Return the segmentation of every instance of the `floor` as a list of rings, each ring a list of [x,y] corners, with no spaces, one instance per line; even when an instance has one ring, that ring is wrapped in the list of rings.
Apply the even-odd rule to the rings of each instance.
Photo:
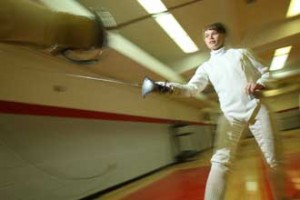
[[[98,198],[100,200],[202,200],[205,188],[206,180],[209,172],[210,166],[209,160],[213,151],[207,151],[200,154],[195,160],[175,165],[167,169],[158,172],[141,180],[135,182]],[[243,140],[237,156],[237,161],[231,172],[228,184],[228,188],[225,200],[270,200],[274,199],[271,192],[268,176],[268,172],[263,159],[254,140],[251,138]],[[300,199],[300,129],[281,132],[281,153],[284,160],[284,170],[285,177],[283,183],[284,192],[289,199]]]

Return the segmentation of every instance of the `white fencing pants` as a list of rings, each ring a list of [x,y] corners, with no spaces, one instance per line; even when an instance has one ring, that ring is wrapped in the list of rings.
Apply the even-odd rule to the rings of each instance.
[[[244,130],[248,127],[254,136],[264,156],[266,161],[271,168],[275,168],[279,165],[275,157],[275,140],[272,129],[271,121],[268,112],[264,106],[261,106],[253,121],[249,123],[232,119],[228,119],[224,117],[220,117],[217,132],[216,145],[216,149],[212,157],[211,161],[212,165],[211,168],[206,185],[205,200],[223,200],[225,194],[228,174],[230,167],[233,163],[238,146],[239,143],[244,134]]]

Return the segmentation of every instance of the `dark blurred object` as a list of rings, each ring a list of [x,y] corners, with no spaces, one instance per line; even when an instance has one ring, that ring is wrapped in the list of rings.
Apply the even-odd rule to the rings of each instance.
[[[6,0],[0,2],[0,21],[1,25],[0,30],[0,42],[12,42],[16,44],[32,45],[44,48],[48,48],[51,54],[58,54],[66,50],[75,51],[75,50],[88,51],[91,49],[101,49],[106,45],[107,39],[106,33],[103,25],[98,15],[91,13],[91,17],[77,15],[65,12],[60,12],[53,10],[42,4],[27,0]],[[81,56],[74,57],[73,60],[79,57],[78,60],[83,59]]]
[[[152,92],[167,93],[172,93],[172,88],[165,83],[159,84],[150,79],[151,78],[145,77],[142,86],[142,96],[145,97],[150,93]]]
[[[190,125],[186,124],[175,124],[170,127],[170,133],[172,134],[172,138],[174,143],[175,150],[176,152],[175,161],[180,163],[183,162],[195,160],[197,155],[199,155],[200,151],[196,149],[194,145],[193,145],[195,140],[194,136],[195,132],[186,131],[185,129]]]

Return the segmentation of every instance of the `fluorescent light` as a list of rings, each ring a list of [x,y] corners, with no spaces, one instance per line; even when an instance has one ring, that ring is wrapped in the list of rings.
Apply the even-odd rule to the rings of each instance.
[[[278,70],[283,68],[287,59],[288,55],[280,55],[282,56],[277,56],[273,58],[270,68],[271,71]]]
[[[177,21],[172,14],[171,14],[167,12],[166,13],[162,13],[160,12],[164,12],[168,10],[167,9],[163,3],[159,0],[138,0],[139,3],[144,7],[147,12],[151,14],[155,13],[157,14],[158,15],[153,16],[156,21],[161,27],[171,38],[182,50],[182,51],[186,53],[190,53],[198,51],[199,49],[189,36]],[[160,15],[156,13],[161,13]]]
[[[176,38],[181,37],[188,34],[184,31],[180,25],[173,16],[173,15],[169,13],[166,13],[155,16],[154,18],[161,27],[165,30],[167,34],[171,36],[171,38]]]
[[[171,13],[165,13],[154,17],[154,18],[157,22],[163,29],[180,48],[181,48],[183,52],[187,53],[191,53],[199,50],[198,48],[185,31],[176,20]]]
[[[290,51],[292,46],[288,46],[286,47],[285,47],[277,49],[276,50],[274,54],[274,56],[278,56],[282,55],[289,54]]]
[[[300,14],[300,0],[291,0],[290,3],[286,17],[292,17],[297,15]]]
[[[160,1],[162,0],[138,0],[138,1],[144,8],[149,14],[161,13],[162,12],[167,11],[167,9],[165,5]]]
[[[278,70],[283,68],[288,57],[289,53],[291,49],[291,46],[286,47],[282,48],[276,50],[274,54],[273,60],[272,60],[270,68],[271,71]]]

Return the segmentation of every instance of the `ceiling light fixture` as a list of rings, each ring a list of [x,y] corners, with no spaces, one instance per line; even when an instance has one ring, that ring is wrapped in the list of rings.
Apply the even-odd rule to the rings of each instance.
[[[170,37],[182,50],[183,52],[188,53],[192,53],[198,51],[199,49],[189,36],[177,21],[173,15],[168,12],[166,12],[167,10],[166,6],[160,1],[162,0],[151,0],[153,1],[145,0],[138,0],[138,1],[146,11],[150,14],[158,14],[153,16],[155,20],[161,27]]]
[[[300,14],[300,0],[291,0],[290,3],[286,17],[289,18],[289,17],[293,17]]]
[[[293,46],[288,46],[286,47],[280,48],[275,50],[275,52],[271,63],[270,70],[271,71],[282,69],[284,66],[288,57],[290,51],[292,47]]]
[[[165,5],[160,1],[162,0],[138,0],[138,1],[142,6],[149,14],[154,14],[163,12],[168,10],[167,9]]]

